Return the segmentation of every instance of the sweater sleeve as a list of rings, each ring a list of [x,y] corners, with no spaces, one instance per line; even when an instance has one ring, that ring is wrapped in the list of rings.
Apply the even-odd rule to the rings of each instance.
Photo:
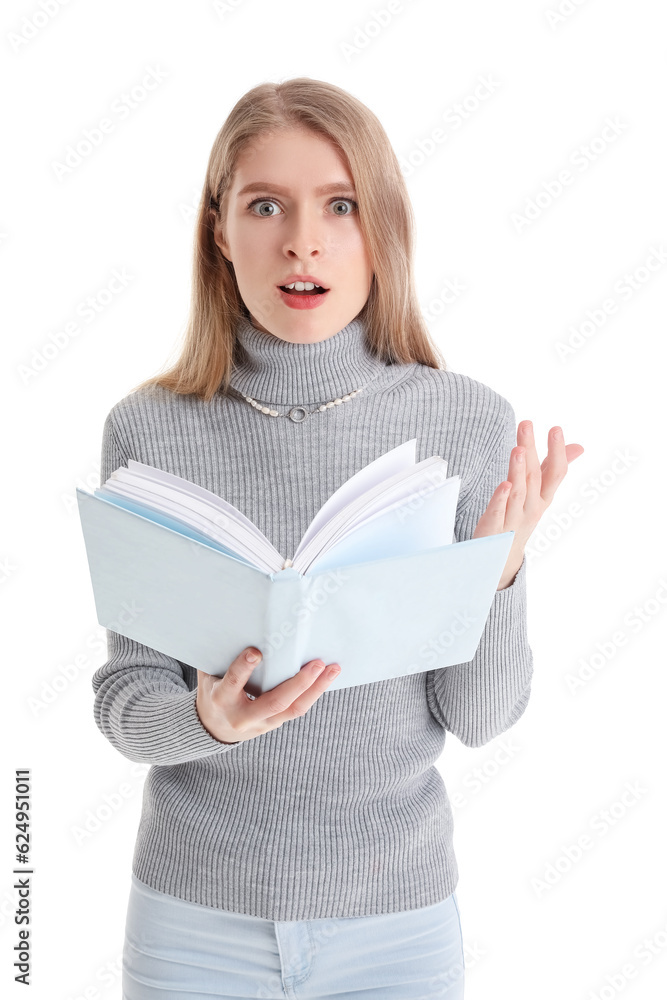
[[[526,555],[512,584],[494,595],[487,621],[474,657],[470,662],[428,671],[426,680],[427,698],[431,712],[440,724],[469,747],[480,747],[517,723],[527,706],[533,669],[533,655],[527,640]],[[455,541],[470,539],[496,488],[507,477],[511,450],[516,444],[516,423],[513,407],[501,396],[501,428],[495,436],[495,444],[475,486],[470,490],[456,520]]]
[[[97,669],[92,678],[95,722],[102,733],[119,752],[132,761],[154,764],[178,764],[231,750],[240,743],[225,744],[214,738],[205,728],[199,719],[196,707],[197,688],[189,690],[182,667],[179,661],[107,628],[108,660]],[[127,463],[128,448],[121,443],[111,410],[104,422],[100,478],[102,485],[116,468]]]

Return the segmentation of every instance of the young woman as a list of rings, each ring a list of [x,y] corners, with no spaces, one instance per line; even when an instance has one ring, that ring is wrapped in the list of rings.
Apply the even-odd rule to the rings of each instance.
[[[258,636],[255,649],[242,650],[220,679],[108,630],[109,659],[93,675],[96,723],[113,745],[130,760],[150,763],[132,869],[123,958],[124,1000],[205,997],[394,998],[463,997],[464,954],[455,889],[458,880],[450,803],[436,764],[448,731],[473,748],[488,742],[518,721],[528,702],[534,660],[526,637],[525,545],[571,462],[584,450],[551,427],[546,458],[540,467],[529,420],[516,429],[512,405],[487,385],[447,369],[429,338],[413,289],[411,207],[397,159],[377,118],[353,96],[328,83],[302,78],[255,87],[236,103],[211,151],[197,222],[191,317],[181,358],[169,371],[143,383],[113,406],[104,424],[101,481],[132,458],[193,480],[235,504],[290,558],[312,518],[330,495],[354,473],[401,442],[417,438],[417,461],[439,454],[461,478],[456,540],[513,530],[515,538],[473,661],[370,684],[328,690],[342,664],[306,663],[288,680],[253,700],[244,690],[268,637]]]

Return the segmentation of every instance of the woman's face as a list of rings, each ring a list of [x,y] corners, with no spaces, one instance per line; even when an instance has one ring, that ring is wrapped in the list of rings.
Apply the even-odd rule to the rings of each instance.
[[[214,236],[225,257],[233,264],[240,292],[255,327],[287,341],[300,343],[323,341],[347,325],[359,312],[367,301],[373,273],[359,222],[353,179],[340,153],[330,141],[307,131],[298,130],[261,136],[241,153],[228,195],[226,217],[222,226],[217,221]],[[302,301],[279,288],[293,280],[293,275],[308,275],[329,291]],[[313,308],[295,308],[314,301]]]

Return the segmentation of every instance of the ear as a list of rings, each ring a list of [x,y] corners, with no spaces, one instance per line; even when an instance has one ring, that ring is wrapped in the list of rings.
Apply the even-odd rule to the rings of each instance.
[[[215,219],[213,233],[214,231],[214,240],[216,244],[220,249],[224,257],[231,262],[229,255],[229,247],[224,238],[220,221],[216,216]]]

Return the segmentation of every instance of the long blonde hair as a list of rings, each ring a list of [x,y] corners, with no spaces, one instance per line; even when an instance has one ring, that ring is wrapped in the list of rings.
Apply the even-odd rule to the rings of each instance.
[[[414,218],[405,182],[392,146],[379,120],[361,101],[331,83],[300,76],[281,83],[263,83],[248,91],[235,105],[213,142],[196,222],[190,311],[181,355],[171,367],[139,384],[135,389],[155,383],[180,394],[195,394],[206,402],[219,390],[227,391],[235,356],[235,328],[239,317],[249,315],[239,291],[232,263],[223,256],[213,237],[216,217],[226,220],[228,194],[238,157],[247,145],[268,135],[297,128],[306,129],[332,141],[347,160],[357,193],[360,227],[365,239],[374,276],[366,303],[358,315],[365,325],[369,349],[385,361],[403,363],[418,362],[433,368],[446,368],[446,363],[430,336],[416,299],[413,270]]]

